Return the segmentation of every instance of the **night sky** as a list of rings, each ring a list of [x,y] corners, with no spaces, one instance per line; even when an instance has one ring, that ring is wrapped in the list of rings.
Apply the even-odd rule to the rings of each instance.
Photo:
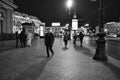
[[[62,25],[65,25],[68,21],[68,10],[66,6],[66,4],[65,6],[67,0],[14,0],[15,4],[19,7],[15,10],[17,11],[38,17],[41,21],[46,23],[47,26],[50,26],[51,24],[51,22],[61,22]],[[95,1],[97,2],[92,2],[89,0],[72,0],[74,1],[74,5],[76,8],[76,10],[77,16],[80,21],[80,23],[89,23],[94,26],[98,25],[99,19],[99,0]],[[117,8],[120,8],[119,4],[119,0],[104,0],[104,8],[105,18],[105,22],[118,21],[119,21],[120,13],[120,9]],[[71,10],[71,18],[74,10],[74,9],[73,7]]]

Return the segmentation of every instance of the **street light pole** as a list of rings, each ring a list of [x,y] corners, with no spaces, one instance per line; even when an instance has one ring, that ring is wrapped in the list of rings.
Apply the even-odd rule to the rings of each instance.
[[[69,31],[69,41],[71,38],[71,16],[70,18],[71,14],[71,11],[70,11],[73,3],[72,0],[67,0],[68,13],[69,17],[69,23],[68,21],[69,25],[68,29]]]
[[[106,43],[106,40],[104,38],[106,34],[104,33],[104,12],[103,11],[105,11],[103,10],[103,0],[100,0],[100,14],[99,14],[99,33],[97,35],[98,36],[98,40],[96,40],[96,43],[97,43],[97,48],[96,48],[96,52],[95,55],[93,57],[94,60],[99,60],[99,61],[107,61],[108,59],[105,53],[105,43]],[[92,0],[93,1],[93,0]],[[94,0],[95,1],[95,0]]]
[[[100,0],[100,14],[99,25],[100,27],[99,32],[104,33],[104,15],[103,4],[103,0]]]
[[[69,25],[69,29],[68,27],[69,33],[69,40],[71,40],[70,36],[71,34],[71,12],[69,7],[69,14],[68,12],[69,16],[69,23],[68,21]]]

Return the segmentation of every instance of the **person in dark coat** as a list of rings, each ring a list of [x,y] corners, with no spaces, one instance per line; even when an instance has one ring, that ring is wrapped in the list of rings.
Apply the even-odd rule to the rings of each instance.
[[[83,37],[84,39],[84,35],[81,31],[79,34],[80,44],[81,48],[82,47]]]
[[[47,54],[47,59],[50,55],[49,52],[50,50],[53,56],[54,54],[54,52],[52,48],[54,43],[54,37],[53,33],[50,32],[50,29],[47,29],[47,33],[45,35],[44,39],[46,48]]]
[[[69,37],[68,32],[67,34],[67,30],[64,34],[63,40],[65,45],[65,48],[67,48]]]
[[[17,30],[15,34],[16,40],[16,47],[18,47],[19,39],[19,35]]]
[[[20,34],[20,37],[21,47],[26,47],[26,41],[27,37],[25,29],[23,27],[23,29]]]
[[[73,44],[76,45],[76,42],[77,36],[75,31],[74,33],[73,40],[74,38]]]

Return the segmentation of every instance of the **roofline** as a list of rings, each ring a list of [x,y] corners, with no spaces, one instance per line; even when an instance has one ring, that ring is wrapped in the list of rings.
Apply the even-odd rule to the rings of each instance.
[[[13,3],[9,1],[5,0],[1,0],[2,2],[7,4],[12,7],[16,9],[18,6],[17,6]]]

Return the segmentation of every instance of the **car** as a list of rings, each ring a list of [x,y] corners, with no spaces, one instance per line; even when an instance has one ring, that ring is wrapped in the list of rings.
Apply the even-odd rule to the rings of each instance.
[[[117,35],[115,34],[111,34],[106,36],[110,37],[117,37]]]

